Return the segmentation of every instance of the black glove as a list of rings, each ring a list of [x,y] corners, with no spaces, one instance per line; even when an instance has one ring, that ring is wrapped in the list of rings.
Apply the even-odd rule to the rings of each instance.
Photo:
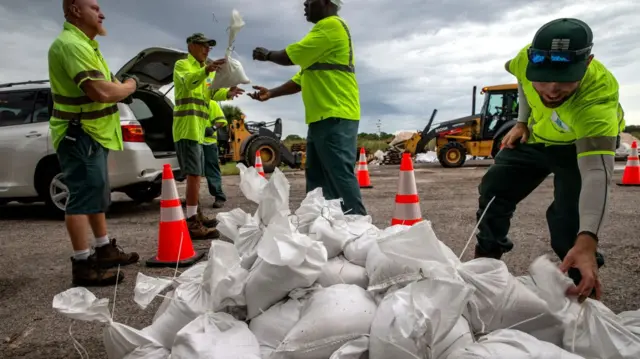
[[[213,135],[215,131],[213,128],[214,127],[206,127],[205,130],[205,136],[208,137],[214,136]]]
[[[132,104],[133,100],[133,99],[132,95],[130,95],[121,101],[119,101],[125,104]]]
[[[140,82],[138,78],[134,75],[130,75],[125,73],[125,74],[122,75],[122,83],[123,83],[128,79],[133,79],[136,83],[136,91],[139,87],[140,86]]]

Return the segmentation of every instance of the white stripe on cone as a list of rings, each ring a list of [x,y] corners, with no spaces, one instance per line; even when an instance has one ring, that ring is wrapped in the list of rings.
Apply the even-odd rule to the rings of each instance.
[[[185,217],[182,209],[180,205],[179,206],[173,207],[161,207],[160,221],[163,222],[172,222],[181,221],[185,219]]]
[[[179,199],[179,195],[177,189],[176,184],[174,179],[163,179],[162,182],[162,195],[161,199],[166,200],[168,200]]]
[[[399,177],[399,181],[398,190],[397,194],[404,195],[413,195],[418,193],[413,172],[414,171],[400,171]]]
[[[402,220],[411,220],[418,219],[422,217],[421,210],[418,203],[396,203],[395,206],[394,218]]]

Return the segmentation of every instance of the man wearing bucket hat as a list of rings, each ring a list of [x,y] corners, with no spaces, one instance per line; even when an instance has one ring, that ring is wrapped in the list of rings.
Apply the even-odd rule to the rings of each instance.
[[[272,51],[259,47],[253,51],[253,60],[268,61],[284,66],[298,65],[301,69],[293,78],[281,86],[271,89],[255,86],[256,92],[250,95],[254,100],[263,101],[281,96],[302,93],[308,127],[305,171],[307,192],[318,187],[322,188],[324,196],[328,199],[343,198],[343,210],[353,214],[367,214],[362,201],[359,185],[353,169],[356,159],[356,144],[360,115],[359,89],[355,73],[353,47],[349,30],[343,19],[337,15],[342,4],[342,0],[306,0],[304,3],[306,20],[315,24],[311,31],[299,42],[291,44],[281,51]]]
[[[554,198],[546,213],[552,248],[562,261],[560,268],[573,279],[575,286],[568,291],[568,295],[578,295],[581,300],[590,295],[600,298],[601,292],[597,269],[604,264],[604,259],[597,249],[607,207],[617,139],[624,125],[619,99],[617,79],[592,55],[593,39],[592,31],[586,23],[577,19],[561,18],[545,24],[537,31],[531,44],[526,46],[511,60],[507,62],[506,69],[518,79],[520,114],[517,125],[503,139],[504,148],[500,151],[479,185],[479,206],[477,218],[487,209],[486,215],[479,226],[475,257],[489,257],[498,259],[513,248],[513,243],[507,237],[510,221],[517,204],[525,198],[553,172]],[[486,208],[494,196],[494,202]]]
[[[215,75],[215,71],[227,61],[222,59],[207,63],[210,48],[216,45],[216,41],[208,38],[201,33],[195,33],[187,38],[188,49],[189,53],[187,57],[176,62],[173,75],[175,103],[173,125],[173,136],[181,171],[187,176],[186,211],[187,224],[192,240],[219,238],[219,232],[214,228],[218,220],[205,217],[198,206],[201,177],[205,177],[203,144],[205,135],[207,131],[210,113],[209,106],[210,101],[222,101],[234,98],[243,93],[242,89],[236,88],[211,90],[207,85],[207,78]]]

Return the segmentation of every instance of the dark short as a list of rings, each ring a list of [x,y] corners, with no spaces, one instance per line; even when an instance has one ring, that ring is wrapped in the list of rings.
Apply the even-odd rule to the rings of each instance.
[[[175,143],[175,147],[181,171],[183,175],[187,175],[205,177],[204,161],[205,161],[202,145],[196,141],[187,139],[181,139]]]
[[[83,132],[74,135],[75,141],[65,137],[60,143],[57,150],[57,154],[63,175],[63,180],[69,191],[65,212],[71,215],[85,215],[103,213],[107,210],[110,204],[110,188],[108,174],[107,160],[109,151],[87,134]]]

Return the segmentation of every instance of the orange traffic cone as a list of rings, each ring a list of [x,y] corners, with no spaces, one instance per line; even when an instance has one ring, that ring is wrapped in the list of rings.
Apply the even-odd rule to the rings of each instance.
[[[628,156],[626,165],[623,174],[621,183],[617,183],[618,185],[623,186],[640,186],[640,161],[638,155],[637,141],[633,141],[631,147],[631,152]]]
[[[399,178],[397,194],[395,200],[395,208],[392,220],[391,225],[412,225],[423,220],[416,185],[412,160],[410,154],[405,152],[401,161]]]
[[[265,174],[262,163],[260,151],[258,149],[256,152],[255,158],[255,162],[254,166],[256,169],[259,175],[260,175],[266,179]]]
[[[194,250],[181,204],[172,170],[170,164],[165,164],[163,170],[161,206],[160,222],[159,227],[157,255],[147,260],[145,264],[149,267],[173,267],[177,266],[182,267],[190,266],[201,260],[205,253]]]
[[[358,165],[357,170],[357,175],[360,188],[373,188],[373,186],[371,185],[366,156],[365,148],[363,146],[360,151],[360,156]]]

